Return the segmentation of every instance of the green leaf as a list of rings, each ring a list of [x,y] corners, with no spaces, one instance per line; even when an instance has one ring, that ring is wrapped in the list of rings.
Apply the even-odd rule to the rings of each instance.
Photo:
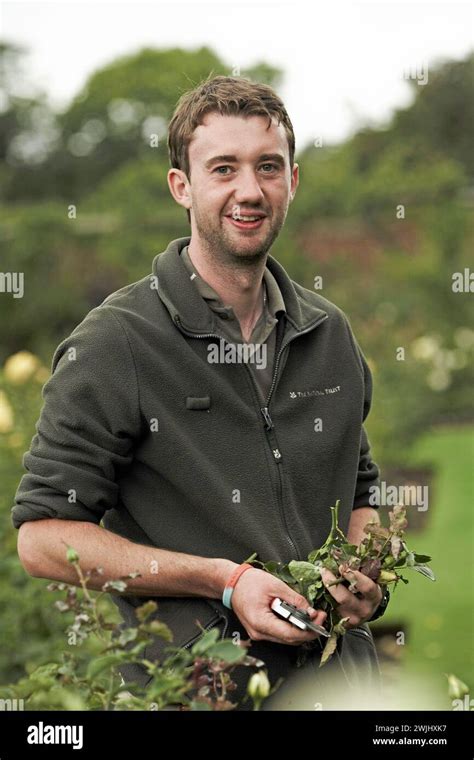
[[[315,563],[320,559],[321,559],[320,552],[321,551],[318,547],[318,549],[314,549],[308,556],[308,561],[314,564]],[[321,553],[325,554],[325,551]]]
[[[344,624],[349,620],[349,617],[343,617],[345,618],[341,618],[333,628],[333,632],[338,633],[336,634],[344,635],[347,631],[347,630]]]
[[[313,564],[309,562],[292,560],[288,565],[289,571],[293,579],[301,583],[307,583],[316,582],[321,578],[320,570]]]
[[[398,576],[395,572],[388,570],[382,569],[379,574],[377,580],[378,583],[385,584],[396,581]]]
[[[335,576],[339,575],[339,564],[336,560],[331,557],[328,557],[324,562],[324,567],[325,567],[331,571]]]
[[[426,555],[414,553],[414,557],[416,565],[417,564],[423,564],[429,562],[432,558],[428,555]]]
[[[197,656],[201,656],[207,654],[208,649],[214,645],[217,641],[219,637],[220,633],[218,628],[213,628],[205,633],[193,646],[191,650],[193,655]]]
[[[405,567],[406,563],[407,555],[404,554],[403,556],[401,555],[398,560],[397,560],[393,566],[393,568]]]
[[[132,641],[133,641],[137,638],[138,630],[137,628],[125,628],[120,634],[117,641],[122,646]]]
[[[30,676],[30,681],[34,686],[34,691],[40,690],[42,688],[49,690],[56,684],[60,666],[58,663],[47,663],[47,664],[40,666],[33,671]]]
[[[157,603],[152,600],[150,600],[138,607],[135,612],[137,618],[140,622],[144,622],[149,618],[151,614],[157,610]]]
[[[283,564],[281,562],[275,561],[270,561],[266,563],[265,564],[265,570],[273,574],[277,574],[283,568]]]
[[[129,651],[129,656],[132,657],[140,654],[142,650],[144,650],[145,649],[147,645],[147,641],[140,641],[134,646]]]
[[[246,649],[235,644],[230,640],[225,640],[219,641],[208,649],[206,653],[207,657],[220,659],[230,663],[235,663],[242,659],[246,656]]]
[[[180,676],[176,675],[160,672],[155,675],[155,679],[147,687],[147,698],[152,701],[157,698],[161,697],[167,693],[174,693],[183,688],[183,680]]]
[[[295,586],[295,580],[290,571],[288,565],[282,565],[278,571],[273,574],[285,583],[289,584],[293,589]]]
[[[336,649],[337,645],[338,636],[336,633],[332,633],[330,637],[327,639],[326,644],[322,653],[319,667],[322,667],[330,658],[333,654]]]
[[[357,556],[358,552],[358,548],[355,544],[346,543],[341,545],[341,549],[348,555],[353,556]]]
[[[103,587],[104,590],[108,590],[112,589],[121,592],[125,591],[127,587],[127,584],[122,580],[112,580],[107,582],[106,582]]]
[[[142,624],[143,630],[153,635],[158,636],[168,641],[173,641],[173,635],[170,629],[166,624],[158,620],[154,620],[146,624]]]
[[[79,556],[76,551],[73,547],[68,546],[67,549],[66,557],[68,562],[71,563],[77,563],[79,560]]]
[[[92,660],[89,664],[87,670],[87,678],[94,679],[104,671],[109,669],[114,666],[123,661],[124,657],[124,653],[119,653],[117,654],[111,654]]]

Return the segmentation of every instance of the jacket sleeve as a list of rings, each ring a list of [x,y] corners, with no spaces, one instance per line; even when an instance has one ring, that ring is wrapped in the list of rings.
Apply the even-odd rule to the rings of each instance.
[[[52,375],[43,388],[43,406],[29,450],[23,457],[23,464],[27,472],[20,481],[12,510],[12,522],[17,529],[25,521],[47,518],[57,518],[92,522],[99,524],[105,511],[115,506],[118,498],[118,487],[115,481],[117,469],[131,463],[133,442],[140,433],[140,421],[137,378],[128,339],[118,318],[110,307],[101,306],[93,310],[57,348],[52,360]]]
[[[371,408],[373,384],[371,371],[348,322],[346,317],[346,322],[355,354],[359,361],[364,383],[364,394],[363,411],[361,423],[360,448],[359,460],[353,505],[353,509],[369,506],[377,509],[380,505],[380,471],[376,462],[372,459],[370,442],[363,424],[367,418]]]

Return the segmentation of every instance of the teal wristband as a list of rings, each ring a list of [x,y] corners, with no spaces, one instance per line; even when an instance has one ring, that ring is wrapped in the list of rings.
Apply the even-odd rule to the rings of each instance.
[[[234,589],[236,584],[242,573],[248,569],[252,569],[252,565],[246,563],[242,563],[236,568],[228,582],[225,587],[222,596],[222,602],[226,608],[233,610],[231,601]]]
[[[225,607],[229,608],[227,609],[232,609],[232,607],[231,600],[234,589],[234,587],[226,587],[224,590],[222,597],[222,601]]]

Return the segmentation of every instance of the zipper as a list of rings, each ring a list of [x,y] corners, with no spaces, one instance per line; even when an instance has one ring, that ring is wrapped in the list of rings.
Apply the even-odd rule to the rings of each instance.
[[[178,325],[180,330],[185,334],[191,337],[196,338],[216,338],[220,340],[226,340],[222,336],[215,334],[204,334],[192,332],[185,329],[182,324],[179,315],[175,315],[174,322]]]
[[[348,628],[348,632],[353,632],[357,634],[363,634],[363,636],[371,640],[371,637],[367,630],[359,626],[356,626],[349,629]]]
[[[270,415],[269,407],[276,383],[280,361],[283,352],[291,342],[302,335],[306,334],[312,330],[328,318],[328,314],[325,313],[305,330],[298,333],[282,344],[278,352],[275,362],[271,385],[269,391],[264,407],[259,407],[264,420],[267,436],[274,459],[277,465],[278,483],[277,495],[280,514],[285,531],[285,535],[294,556],[298,559],[303,559],[300,554],[287,526],[283,505],[283,486],[281,470],[279,466],[282,462],[282,456],[274,430],[274,424]],[[181,322],[179,315],[175,315],[174,321],[182,332],[190,337],[206,339],[213,338],[227,342],[223,337],[216,334],[202,334],[189,331],[184,328]],[[246,370],[249,374],[252,382],[257,391],[257,398],[259,398],[258,391],[253,375],[245,363]]]
[[[306,334],[312,330],[328,318],[328,314],[324,313],[318,320],[305,330],[300,332],[292,337],[287,342],[282,344],[276,358],[275,363],[273,376],[271,385],[268,396],[265,403],[266,404],[265,408],[267,413],[276,382],[280,359],[285,348],[294,340],[302,335]]]
[[[268,396],[265,402],[265,406],[261,411],[264,417],[266,423],[270,429],[274,427],[268,409],[275,386],[278,372],[281,355],[287,346],[294,340],[302,335],[306,334],[312,330],[328,318],[328,314],[324,313],[318,320],[305,330],[300,332],[281,345],[275,363],[272,381]],[[210,333],[206,334],[198,333],[186,330],[183,326],[179,315],[175,315],[174,321],[182,332],[190,337],[203,339],[214,338],[229,343],[224,337],[219,335]]]
[[[282,455],[278,443],[274,429],[274,424],[270,414],[269,407],[270,403],[276,384],[280,360],[284,350],[293,340],[310,331],[328,318],[328,314],[324,314],[314,323],[310,327],[294,336],[282,344],[276,357],[271,385],[264,407],[260,409],[264,420],[267,435],[275,461],[279,466],[282,462]],[[278,479],[278,499],[281,517],[286,533],[287,540],[294,555],[297,559],[303,559],[297,547],[295,542],[292,538],[287,524],[283,506],[283,490],[282,473],[281,468],[277,465]]]
[[[291,555],[297,559],[302,559],[295,543],[291,536],[286,520],[283,504],[283,485],[281,468],[280,466],[282,458],[275,433],[273,431],[274,425],[269,413],[268,407],[260,408],[265,422],[265,428],[269,444],[275,461],[277,465],[277,475],[278,479],[277,492],[277,501],[281,520],[284,530],[284,534],[290,548]],[[257,393],[257,398],[259,398],[258,388],[252,373],[246,364],[244,369],[250,374],[251,381],[255,388]]]
[[[374,649],[376,653],[376,646],[373,638],[369,632],[365,629],[359,626],[355,626],[355,627],[348,630],[347,633],[353,632],[355,635],[368,641],[373,649]]]

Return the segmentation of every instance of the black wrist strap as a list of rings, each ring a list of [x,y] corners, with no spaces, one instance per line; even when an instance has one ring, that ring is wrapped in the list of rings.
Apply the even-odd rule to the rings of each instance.
[[[389,602],[390,598],[390,594],[389,590],[387,586],[381,587],[383,591],[382,599],[379,605],[375,611],[373,615],[367,622],[371,622],[379,618],[384,614]]]

